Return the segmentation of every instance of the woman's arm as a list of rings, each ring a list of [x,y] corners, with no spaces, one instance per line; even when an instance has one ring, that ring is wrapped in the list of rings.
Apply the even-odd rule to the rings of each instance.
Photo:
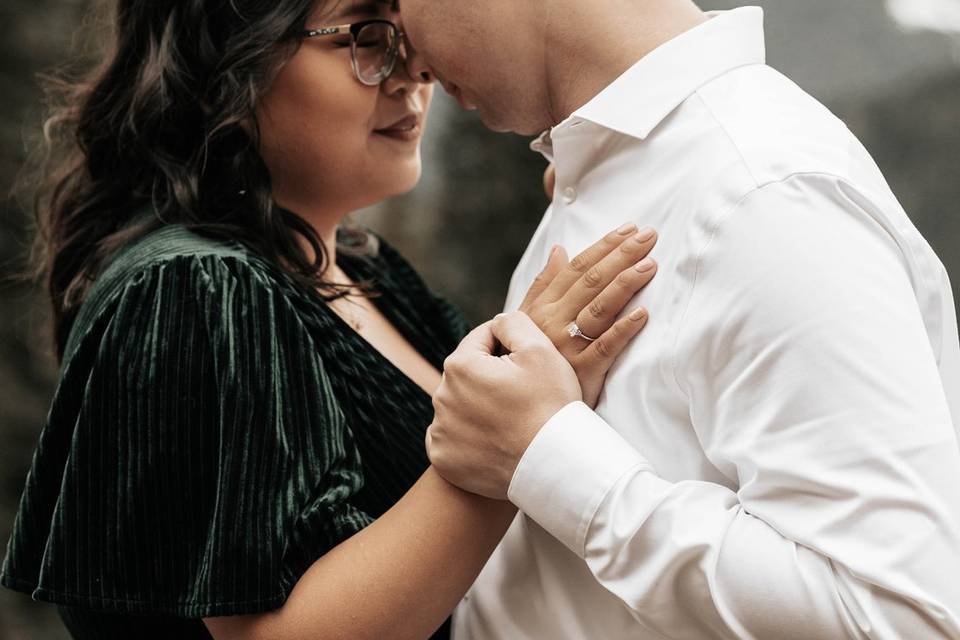
[[[215,640],[377,639],[421,640],[430,636],[459,602],[508,528],[517,510],[509,502],[485,498],[455,488],[430,467],[404,497],[380,518],[315,561],[297,583],[283,607],[270,613],[203,618]],[[556,251],[529,291],[523,307],[539,326],[558,343],[585,387],[598,387],[615,357],[645,323],[634,318],[615,319],[633,295],[653,278],[653,271],[638,272],[633,266],[649,252],[656,240],[654,235],[639,233],[634,225],[626,225],[608,235],[567,263],[562,251]],[[595,343],[573,341],[565,329],[574,320],[600,337]]]
[[[455,488],[440,477],[431,466],[399,502],[376,521],[317,560],[299,580],[282,609],[262,614],[205,618],[208,629],[217,640],[374,639],[421,640],[430,636],[452,611],[480,571],[517,512],[510,503],[483,498]]]

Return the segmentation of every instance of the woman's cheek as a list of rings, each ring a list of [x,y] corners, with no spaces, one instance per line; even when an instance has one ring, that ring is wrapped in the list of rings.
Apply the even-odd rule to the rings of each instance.
[[[418,90],[421,96],[421,103],[425,109],[429,107],[432,101],[435,86],[432,82],[431,84],[427,84],[421,85]]]
[[[432,102],[434,87],[433,83],[428,85],[422,85],[418,88],[416,102],[420,108],[423,115],[423,118],[421,122],[421,129],[425,132],[429,122],[429,110]]]

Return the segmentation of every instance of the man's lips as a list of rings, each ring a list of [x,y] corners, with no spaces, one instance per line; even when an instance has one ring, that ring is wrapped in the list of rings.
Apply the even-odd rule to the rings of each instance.
[[[440,81],[446,92],[450,95],[455,98],[459,105],[464,109],[470,111],[476,110],[476,106],[467,100],[458,86],[447,82],[441,79]]]

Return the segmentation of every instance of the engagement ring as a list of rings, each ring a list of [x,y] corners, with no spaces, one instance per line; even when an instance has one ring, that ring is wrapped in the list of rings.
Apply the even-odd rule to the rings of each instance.
[[[568,328],[568,332],[571,338],[579,337],[591,342],[595,341],[596,339],[583,334],[576,322],[572,322]]]

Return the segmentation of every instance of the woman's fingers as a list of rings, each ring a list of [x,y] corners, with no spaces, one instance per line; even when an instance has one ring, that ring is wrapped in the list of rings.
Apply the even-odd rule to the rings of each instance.
[[[557,306],[560,314],[573,318],[580,317],[581,312],[609,285],[622,273],[637,266],[647,255],[656,243],[657,236],[654,230],[649,228],[634,234],[618,245],[617,249],[611,251],[595,264],[584,272],[581,277],[571,284]],[[563,276],[563,272],[553,281],[555,282]]]
[[[645,308],[640,307],[616,322],[596,340],[592,342],[584,354],[586,367],[598,367],[605,372],[634,336],[644,328],[647,322],[649,315]]]
[[[616,322],[585,349],[577,359],[576,369],[583,393],[583,401],[592,408],[596,407],[607,373],[617,357],[637,334],[646,326],[648,314],[645,308],[639,308]]]
[[[557,274],[561,272],[567,263],[567,255],[565,250],[561,246],[557,245],[553,249],[544,268],[535,279],[527,293],[519,309],[520,311],[529,312],[534,302],[547,288],[553,281]]]
[[[657,271],[657,264],[651,257],[647,257],[623,271],[578,314],[576,322],[584,334],[592,337],[601,335],[612,327],[617,317],[635,295],[650,283]]]
[[[628,223],[610,233],[571,260],[556,276],[544,292],[544,301],[553,302],[565,297],[570,289],[582,279],[586,277],[592,280],[592,271],[605,258],[621,246],[636,233],[636,224]],[[609,277],[611,281],[617,274],[618,270]],[[575,317],[575,312],[568,317]],[[609,280],[602,285],[604,286],[609,283]]]

